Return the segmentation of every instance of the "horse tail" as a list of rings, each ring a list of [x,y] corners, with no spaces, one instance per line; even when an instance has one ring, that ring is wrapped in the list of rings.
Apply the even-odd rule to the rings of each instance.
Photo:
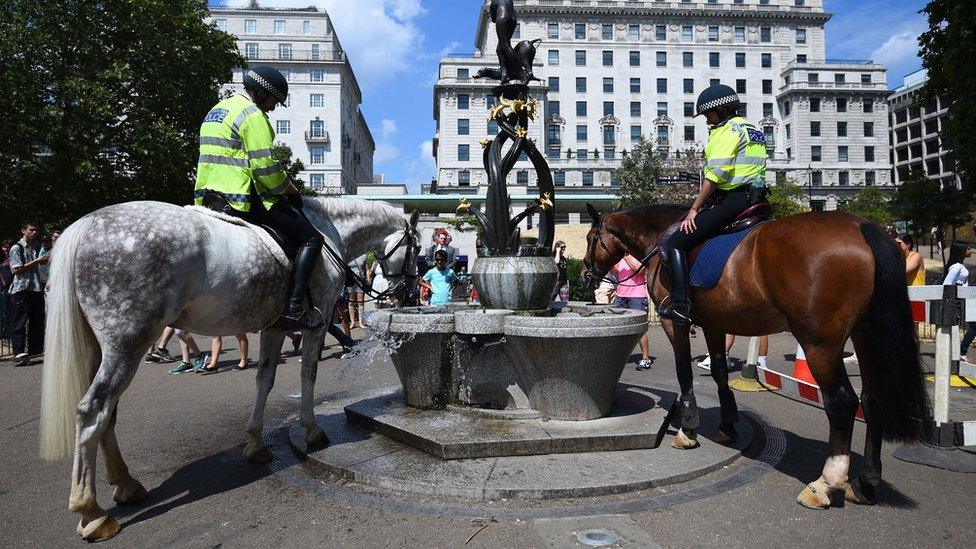
[[[73,452],[75,435],[75,410],[91,383],[94,367],[100,351],[96,338],[80,306],[76,291],[76,256],[79,245],[85,240],[92,220],[86,217],[72,224],[62,235],[52,253],[47,304],[45,351],[42,380],[42,401],[40,423],[40,454],[43,459],[54,460],[69,456]]]
[[[923,423],[931,416],[928,396],[924,385],[917,336],[909,302],[902,254],[890,237],[875,223],[861,223],[860,229],[875,258],[874,289],[862,327],[864,341],[871,354],[871,359],[866,366],[875,369],[863,396],[870,420],[880,422],[884,440],[914,442],[922,440],[924,433]]]

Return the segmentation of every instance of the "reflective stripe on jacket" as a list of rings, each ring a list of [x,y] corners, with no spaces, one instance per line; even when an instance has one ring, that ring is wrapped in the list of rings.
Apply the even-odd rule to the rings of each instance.
[[[274,132],[266,115],[244,94],[235,94],[214,106],[203,121],[200,132],[200,152],[195,189],[195,204],[200,205],[205,190],[212,190],[224,194],[231,206],[242,213],[250,211],[249,196],[252,182],[266,209],[272,208],[286,188],[284,170],[272,157]]]
[[[720,190],[729,190],[747,184],[759,187],[765,184],[765,174],[767,157],[765,135],[742,117],[734,117],[710,131],[705,151],[705,177],[716,184]]]

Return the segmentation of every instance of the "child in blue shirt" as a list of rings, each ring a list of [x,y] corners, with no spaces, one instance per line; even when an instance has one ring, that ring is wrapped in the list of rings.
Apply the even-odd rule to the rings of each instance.
[[[430,305],[442,305],[450,302],[452,294],[452,285],[456,280],[456,276],[453,270],[446,266],[447,254],[445,250],[438,250],[434,256],[434,267],[425,273],[419,285],[431,291]]]

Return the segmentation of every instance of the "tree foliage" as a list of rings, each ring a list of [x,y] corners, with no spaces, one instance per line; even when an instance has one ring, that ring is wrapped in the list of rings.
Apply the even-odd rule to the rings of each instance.
[[[891,193],[878,187],[864,187],[849,197],[839,206],[840,210],[862,217],[883,226],[887,226],[892,220]]]
[[[918,232],[925,232],[929,228],[935,226],[942,227],[966,224],[970,218],[969,201],[964,198],[964,191],[960,191],[951,186],[943,190],[938,180],[930,180],[920,173],[912,172],[897,189],[895,198],[892,203],[894,216],[898,219],[910,222]]]
[[[774,215],[778,218],[794,215],[810,211],[808,197],[806,191],[798,184],[794,180],[783,177],[777,177],[775,184],[770,187],[770,192],[767,198],[774,211]]]
[[[481,231],[481,227],[474,215],[469,214],[465,215],[456,215],[453,217],[438,219],[447,225],[452,227],[455,231],[460,232]]]
[[[314,196],[318,194],[311,188],[306,186],[306,182],[299,177],[299,173],[305,169],[303,162],[299,159],[293,159],[291,148],[279,143],[272,148],[272,158],[284,167],[285,175],[285,182],[293,185],[298,188],[301,194],[308,196]]]
[[[618,195],[617,208],[623,208],[646,204],[673,203],[689,202],[697,193],[697,185],[667,183],[660,181],[665,177],[675,175],[681,167],[685,167],[687,163],[671,163],[665,161],[664,152],[655,148],[654,144],[641,135],[631,151],[623,151],[621,165],[616,171],[619,188],[612,191]]]
[[[948,117],[943,119],[941,136],[952,151],[957,173],[961,176],[966,194],[962,197],[968,204],[976,195],[976,155],[971,154],[976,148],[976,94],[976,42],[972,32],[976,25],[976,3],[971,0],[931,0],[922,11],[928,18],[929,30],[921,35],[919,39],[921,57],[929,78],[923,90],[929,103],[939,96],[945,102],[951,99]]]
[[[81,215],[106,205],[140,198],[186,204],[192,197],[192,176],[197,160],[200,121],[219,98],[220,85],[230,80],[233,68],[244,64],[233,37],[204,22],[208,4],[200,0],[63,0],[56,2],[7,0],[0,24],[0,80],[5,93],[6,128],[0,137],[0,164],[6,168],[0,188],[0,234],[11,234],[20,218],[29,217],[64,226]]]
[[[569,283],[570,289],[569,295],[571,301],[583,301],[592,302],[594,298],[594,291],[588,289],[582,279],[582,274],[583,264],[582,260],[568,257],[566,259],[567,278]]]

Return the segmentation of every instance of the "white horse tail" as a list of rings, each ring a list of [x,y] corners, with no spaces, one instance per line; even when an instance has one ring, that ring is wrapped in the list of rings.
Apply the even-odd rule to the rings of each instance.
[[[73,454],[76,431],[76,406],[89,388],[100,349],[93,332],[80,307],[76,291],[76,256],[78,248],[85,238],[91,225],[91,218],[85,217],[71,225],[60,237],[52,254],[47,301],[45,348],[42,385],[42,401],[40,423],[40,456],[53,461]]]

